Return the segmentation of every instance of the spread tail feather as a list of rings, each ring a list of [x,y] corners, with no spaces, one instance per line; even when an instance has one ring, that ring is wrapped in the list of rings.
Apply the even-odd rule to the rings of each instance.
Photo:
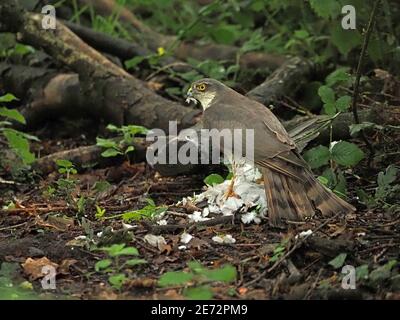
[[[281,226],[285,220],[294,221],[300,221],[307,217],[312,217],[317,209],[325,216],[333,215],[339,212],[348,213],[356,210],[355,208],[344,200],[335,195],[332,191],[326,188],[314,177],[310,171],[303,169],[299,170],[299,179],[294,179],[276,171],[263,167],[262,171],[264,178],[264,182],[266,193],[270,223],[274,226]]]

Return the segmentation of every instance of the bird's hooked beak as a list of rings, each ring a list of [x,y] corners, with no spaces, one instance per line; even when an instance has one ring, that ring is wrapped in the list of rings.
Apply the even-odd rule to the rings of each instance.
[[[193,96],[193,92],[192,87],[190,87],[187,92],[186,97],[186,103],[194,102],[196,105],[198,102]]]

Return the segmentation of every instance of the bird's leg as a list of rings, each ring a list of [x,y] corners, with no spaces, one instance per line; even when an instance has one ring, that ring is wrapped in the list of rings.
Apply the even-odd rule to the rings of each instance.
[[[232,161],[232,176],[231,181],[229,185],[227,190],[224,195],[224,199],[226,200],[230,197],[234,197],[239,198],[239,196],[235,194],[234,189],[235,177],[236,179],[235,173],[236,175],[235,161]]]

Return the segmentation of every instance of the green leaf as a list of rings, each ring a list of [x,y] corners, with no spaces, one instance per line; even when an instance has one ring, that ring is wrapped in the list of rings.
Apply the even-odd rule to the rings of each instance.
[[[30,164],[34,162],[35,160],[35,155],[32,153],[30,151],[29,143],[27,139],[17,131],[13,129],[11,129],[7,128],[3,130],[3,134],[6,138],[8,142],[9,147],[20,157],[24,164]]]
[[[56,160],[56,163],[58,167],[65,168],[71,168],[73,167],[73,163],[71,161],[64,159],[60,159]]]
[[[336,114],[336,110],[335,103],[325,103],[323,107],[326,114],[332,116]]]
[[[337,84],[341,83],[345,83],[350,81],[351,79],[351,75],[348,73],[349,69],[348,67],[343,67],[337,69],[328,75],[325,80],[327,85],[327,86],[331,87]]]
[[[226,265],[221,268],[213,270],[205,270],[202,272],[209,280],[213,281],[217,281],[226,282],[228,283],[233,281],[236,280],[236,269],[234,266],[230,265]]]
[[[167,272],[161,276],[158,282],[158,285],[163,287],[175,285],[180,285],[185,284],[192,280],[193,278],[193,274],[179,271],[180,272]]]
[[[364,154],[362,150],[356,145],[352,143],[345,141],[341,141],[334,144],[331,150],[332,159],[339,164],[345,166],[354,166],[360,161],[364,158]]]
[[[350,96],[346,95],[341,97],[336,101],[335,105],[337,110],[343,112],[347,110],[350,106],[352,99]]]
[[[135,150],[134,146],[130,146],[127,148],[126,149],[124,153],[126,154]]]
[[[0,116],[6,117],[7,118],[12,119],[23,124],[26,124],[26,121],[24,117],[18,110],[14,109],[9,109],[4,107],[0,107]]]
[[[379,172],[377,182],[380,187],[385,187],[389,185],[395,181],[397,177],[398,172],[398,168],[394,165],[390,165],[386,168],[385,172]]]
[[[146,260],[142,259],[129,259],[131,260],[127,260],[125,264],[129,266],[135,266],[141,264],[146,264],[147,262]]]
[[[216,28],[212,28],[211,31],[211,35],[214,41],[221,44],[226,44],[228,45],[233,44],[236,39],[236,26],[231,25],[227,26],[221,26]]]
[[[339,14],[341,12],[341,8],[339,2],[336,0],[310,0],[310,5],[311,7],[317,15],[323,18],[336,18]]]
[[[108,148],[110,149],[107,149],[101,153],[102,157],[113,157],[123,154],[123,153],[118,150],[113,148]]]
[[[183,292],[183,295],[188,298],[194,300],[208,300],[212,299],[213,295],[213,294],[209,286],[198,286],[200,287],[195,287],[185,288]]]
[[[138,248],[132,247],[126,247],[128,248],[124,248],[115,254],[117,255],[115,256],[128,255],[135,255],[135,256],[139,255],[139,253],[137,249]]]
[[[0,96],[0,103],[5,103],[17,100],[19,99],[17,98],[12,94],[8,93],[2,96]]]
[[[108,279],[111,285],[117,289],[120,289],[125,281],[127,280],[126,276],[123,274],[116,274],[118,275],[113,275],[108,278],[110,279]]]
[[[356,268],[356,279],[359,280],[364,280],[368,279],[369,269],[369,265],[368,267],[367,263]]]
[[[132,69],[136,67],[136,66],[148,58],[145,56],[137,56],[135,57],[131,58],[133,59],[126,60],[124,64],[125,64],[126,69]]]
[[[95,264],[95,271],[99,272],[100,271],[107,268],[112,264],[112,260],[108,259],[104,259],[99,261]]]
[[[359,132],[365,129],[374,128],[379,129],[383,129],[383,127],[370,122],[362,122],[362,123],[350,125],[350,135],[353,136],[354,136]]]
[[[96,140],[96,145],[101,147],[108,148],[113,148],[118,149],[118,146],[116,142],[110,139],[105,139],[97,137]]]
[[[335,103],[335,94],[332,88],[331,88],[327,86],[321,86],[318,91],[318,93],[324,103]]]
[[[204,179],[204,183],[210,186],[211,186],[223,183],[224,182],[224,178],[218,174],[211,174]]]
[[[359,46],[362,42],[362,38],[358,30],[345,30],[341,27],[340,23],[335,23],[331,31],[331,39],[332,43],[336,46],[341,54],[346,55],[353,49]]]
[[[369,278],[371,282],[376,283],[380,283],[390,278],[392,268],[397,264],[397,260],[392,260],[390,261],[384,265],[374,270],[369,274]]]
[[[342,267],[343,266],[346,259],[347,255],[346,253],[342,253],[340,254],[328,263],[330,265],[335,269],[338,269]]]
[[[309,150],[304,153],[304,158],[313,170],[314,169],[315,169],[325,165],[329,163],[330,157],[330,152],[328,148],[324,146],[320,145]]]

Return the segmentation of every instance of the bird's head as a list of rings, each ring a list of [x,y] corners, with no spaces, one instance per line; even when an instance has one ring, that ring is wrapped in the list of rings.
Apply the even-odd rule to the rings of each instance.
[[[219,90],[220,90],[225,86],[217,80],[206,78],[195,81],[192,85],[191,85],[187,93],[187,97],[186,102],[194,101],[195,103],[200,102],[204,110],[205,110],[209,107],[211,102],[213,101],[217,94]]]

